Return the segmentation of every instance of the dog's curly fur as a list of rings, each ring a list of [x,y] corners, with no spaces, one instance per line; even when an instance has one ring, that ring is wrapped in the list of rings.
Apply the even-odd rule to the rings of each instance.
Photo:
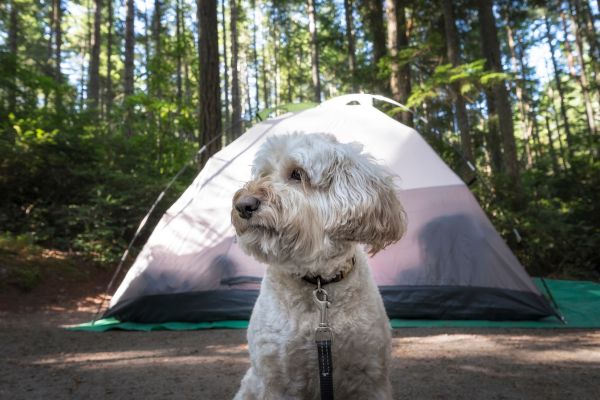
[[[235,399],[320,399],[316,348],[313,335],[319,321],[319,313],[311,295],[315,287],[302,280],[303,276],[320,276],[327,280],[341,271],[345,272],[344,280],[326,285],[330,301],[329,320],[334,336],[332,348],[334,392],[338,399],[391,399],[391,390],[388,376],[391,346],[390,328],[380,295],[371,275],[366,255],[359,243],[365,243],[372,255],[400,238],[405,230],[405,213],[397,198],[391,174],[362,151],[361,144],[340,144],[333,136],[320,134],[293,134],[271,137],[258,151],[252,171],[252,180],[236,193],[233,199],[232,219],[241,247],[248,253],[268,265],[250,321],[248,335],[251,366],[243,379]],[[247,198],[256,199],[257,208],[244,216],[238,204]]]

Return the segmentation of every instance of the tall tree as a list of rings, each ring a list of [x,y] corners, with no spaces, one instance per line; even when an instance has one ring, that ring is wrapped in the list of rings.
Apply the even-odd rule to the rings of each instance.
[[[54,68],[55,66],[54,77],[55,81],[60,85],[63,83],[61,67],[62,61],[62,22],[63,9],[62,8],[62,0],[53,0],[55,3],[53,12],[54,12],[53,20],[55,25],[54,28],[54,38],[55,42],[54,53]],[[62,87],[59,87],[56,93],[56,108],[59,113],[62,109],[63,105]]]
[[[154,0],[154,7],[152,23],[152,39],[154,47],[154,51],[152,56],[151,69],[152,74],[151,78],[150,93],[157,98],[161,99],[163,95],[162,90],[164,77],[162,73],[163,69],[162,38],[163,27],[162,26],[163,13],[161,0]]]
[[[101,28],[102,20],[102,16],[103,0],[94,0],[95,7],[94,18],[94,27],[91,41],[89,73],[88,90],[88,104],[90,108],[97,108],[100,100],[100,77],[99,73],[100,65]]]
[[[344,7],[346,27],[345,33],[346,35],[348,58],[348,64],[350,76],[352,91],[357,93],[358,87],[356,73],[356,52],[354,28],[353,5],[353,0],[344,0]]]
[[[113,23],[114,17],[113,4],[113,0],[108,0],[108,20],[107,43],[107,55],[106,76],[107,74],[106,98],[105,102],[106,106],[106,115],[110,117],[112,110],[113,97],[112,80],[112,69],[113,65],[112,60],[113,36]]]
[[[126,5],[125,34],[125,52],[123,85],[124,89],[125,115],[125,127],[127,135],[131,136],[133,132],[132,127],[132,108],[128,101],[128,97],[133,95],[134,91],[134,48],[135,44],[134,23],[134,0],[127,0]]]
[[[474,163],[474,158],[471,139],[471,134],[465,100],[460,91],[460,87],[458,83],[454,83],[450,85],[450,91],[454,105],[454,109],[456,114],[456,118],[461,139],[461,147],[463,155],[469,162]],[[452,0],[443,0],[442,5],[446,41],[447,59],[455,68],[461,64],[459,37],[457,30]]]
[[[197,0],[198,39],[199,65],[199,112],[200,144],[207,146],[207,157],[217,152],[221,145],[221,113],[218,42],[218,25],[216,1],[212,0]]]
[[[383,6],[381,0],[360,0],[360,4],[359,8],[363,17],[363,24],[367,38],[370,40],[373,46],[372,48],[373,64],[377,66],[386,53],[386,35],[385,26],[383,22]]]
[[[178,117],[180,116],[183,97],[183,90],[182,79],[183,72],[182,68],[183,60],[182,62],[183,54],[183,42],[181,25],[183,23],[181,15],[182,13],[181,0],[176,0],[176,95],[177,111]]]
[[[390,87],[392,94],[392,98],[402,104],[406,104],[411,91],[410,78],[410,67],[408,63],[402,62],[399,58],[399,53],[408,47],[408,40],[406,32],[405,1],[401,0],[386,0],[387,28],[387,44],[390,60]],[[412,114],[407,111],[398,112],[398,119],[406,125],[412,126]]]
[[[259,102],[260,100],[259,81],[259,68],[258,64],[257,41],[257,21],[256,4],[256,0],[251,0],[251,6],[253,14],[252,31],[252,54],[254,74],[255,80],[255,103],[257,114],[260,108]]]
[[[594,112],[589,88],[590,88],[587,75],[588,75],[588,69],[585,62],[584,55],[583,42],[575,18],[571,18],[571,24],[572,32],[575,39],[577,59],[581,69],[581,73],[577,77],[577,81],[579,82],[582,92],[584,100],[584,104],[586,109],[586,119],[589,133],[593,135],[596,131]],[[564,13],[561,12],[562,21],[564,30],[565,42],[568,43],[568,37],[566,31],[566,19]]]
[[[223,42],[222,50],[223,52],[224,86],[224,98],[225,102],[224,106],[225,118],[225,129],[229,131],[230,125],[230,120],[229,87],[229,65],[227,43],[227,32],[226,23],[225,4],[225,0],[221,0],[221,22]]]
[[[515,191],[520,191],[520,173],[514,134],[512,108],[505,82],[506,81],[502,80],[493,84],[492,88],[493,98],[498,126],[502,142],[503,152],[502,151],[504,165]],[[502,73],[503,69],[501,61],[501,57],[500,46],[495,19],[493,12],[493,0],[479,0],[479,18],[481,29],[481,42],[487,69],[497,73]],[[489,118],[495,118],[491,114]]]
[[[573,150],[573,143],[570,124],[567,115],[567,111],[565,99],[565,93],[560,75],[560,73],[555,55],[554,39],[550,27],[549,19],[547,13],[544,15],[544,19],[546,31],[546,36],[550,50],[550,59],[551,59],[553,68],[555,85],[558,92],[560,104],[560,111],[563,122],[563,126],[567,139],[569,153],[571,154]]]
[[[310,39],[311,57],[311,72],[313,92],[313,101],[320,103],[321,99],[321,89],[319,63],[319,51],[317,35],[317,13],[315,4],[315,0],[307,0]]]
[[[238,59],[239,53],[238,32],[237,28],[238,22],[238,0],[230,0],[230,21],[231,43],[231,71],[232,87],[231,91],[232,109],[232,134],[235,139],[242,133],[242,120],[241,116],[242,112],[241,103],[239,71]]]
[[[13,113],[16,111],[17,97],[17,76],[18,52],[20,37],[20,29],[19,6],[17,0],[12,0],[9,17],[8,38],[8,49],[11,56],[9,73],[12,81],[9,87],[8,96],[8,109],[9,113]]]

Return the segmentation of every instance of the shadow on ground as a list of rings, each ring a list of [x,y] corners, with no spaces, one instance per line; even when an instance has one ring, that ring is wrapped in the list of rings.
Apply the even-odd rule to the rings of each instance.
[[[92,317],[89,311],[39,311],[0,314],[0,398],[23,399],[66,399],[75,398],[98,399],[227,399],[233,396],[245,371],[249,365],[244,330],[132,332],[113,331],[104,333],[74,332],[61,329],[60,325],[85,321]],[[449,329],[417,329],[394,330],[393,371],[391,375],[396,399],[593,399],[600,390],[600,332],[592,331]]]

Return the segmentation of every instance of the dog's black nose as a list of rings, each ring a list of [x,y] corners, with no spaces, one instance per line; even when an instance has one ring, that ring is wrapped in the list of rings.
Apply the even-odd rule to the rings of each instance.
[[[258,209],[260,205],[260,200],[253,196],[243,196],[236,202],[235,207],[239,214],[243,219],[249,219],[252,215],[252,213]]]

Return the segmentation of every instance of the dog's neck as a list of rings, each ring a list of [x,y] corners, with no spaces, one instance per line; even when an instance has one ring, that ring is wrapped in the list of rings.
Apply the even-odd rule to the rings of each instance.
[[[354,254],[349,261],[333,276],[325,276],[308,274],[303,276],[301,279],[306,282],[313,285],[323,286],[332,283],[338,282],[342,280],[347,274],[351,272],[354,267],[356,263],[356,258]]]

